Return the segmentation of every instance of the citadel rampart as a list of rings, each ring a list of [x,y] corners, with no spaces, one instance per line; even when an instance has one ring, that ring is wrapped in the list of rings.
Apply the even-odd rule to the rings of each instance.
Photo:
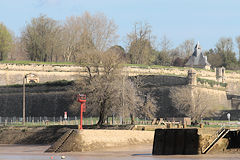
[[[0,85],[20,84],[20,87],[0,87],[0,116],[22,116],[22,89],[21,85],[25,74],[32,73],[36,74],[39,78],[40,83],[59,80],[75,80],[88,74],[85,68],[80,66],[48,65],[43,65],[35,64],[29,65],[7,64],[0,64]],[[132,77],[137,76],[141,79],[143,85],[138,89],[146,95],[150,95],[156,100],[158,108],[157,112],[157,116],[162,117],[169,117],[176,116],[177,112],[173,105],[169,96],[169,92],[171,88],[184,86],[190,83],[187,75],[189,68],[176,68],[172,67],[166,68],[157,68],[125,67],[122,73]],[[70,112],[70,107],[74,101],[73,97],[74,93],[70,90],[71,86],[49,86],[39,85],[41,86],[30,87],[26,87],[26,116],[62,116],[63,112],[67,111],[71,115],[78,114]],[[219,104],[219,110],[227,110],[231,109],[229,100],[227,100],[225,88],[218,86],[212,86],[195,82],[195,87],[201,90],[210,96],[218,100]],[[216,75],[214,71],[201,70],[197,70],[197,77],[216,80]],[[233,81],[240,81],[240,74],[232,73],[226,73],[226,82]]]
[[[169,76],[156,76],[151,75],[147,76],[137,76],[142,80],[143,84],[139,89],[140,91],[144,93],[144,95],[149,95],[155,99],[158,107],[156,115],[160,117],[172,117],[181,116],[183,115],[179,115],[177,110],[173,106],[171,98],[169,96],[171,88],[172,89],[179,87],[185,86],[189,83],[187,78],[185,77]],[[226,91],[221,88],[216,88],[208,86],[206,86],[198,84],[199,85],[194,85],[192,86],[195,90],[199,90],[205,94],[208,95],[209,99],[212,99],[217,103],[216,110],[230,110],[231,108],[231,103],[227,98]]]
[[[70,108],[74,100],[74,94],[78,94],[71,91],[72,84],[61,86],[62,85],[56,86],[46,85],[30,86],[32,85],[26,87],[26,117],[34,116],[32,117],[46,116],[50,117],[57,116],[62,116],[63,112],[67,111],[69,116],[74,116],[79,114],[71,112]],[[161,117],[169,117],[178,116],[177,112],[173,105],[169,96],[169,92],[171,88],[184,86],[189,83],[186,77],[171,76],[161,75],[147,75],[143,76],[137,76],[139,80],[141,80],[143,85],[138,89],[146,95],[149,95],[155,99],[158,107],[156,116]],[[0,87],[0,116],[5,117],[12,117],[14,116],[21,117],[22,113],[22,97],[23,93],[22,86],[20,85],[17,87],[10,87],[6,86],[4,87]],[[208,88],[196,86],[196,87],[212,97],[215,97],[221,106],[217,109],[230,109],[229,102],[227,99],[225,91],[214,88]]]
[[[0,64],[0,86],[7,85],[18,84],[22,84],[24,75],[31,73],[36,74],[39,78],[39,82],[42,83],[50,81],[63,80],[75,80],[82,76],[87,75],[87,71],[85,67],[70,65],[53,65],[33,64]],[[189,69],[185,67],[181,68],[171,67],[139,67],[129,66],[123,68],[123,74],[130,76],[145,75],[166,75],[179,76],[186,77]],[[216,80],[216,72],[200,69],[197,71],[198,77],[211,80]],[[225,80],[228,84],[228,82],[233,82],[240,81],[240,74],[233,72],[229,73],[225,73]]]
[[[73,93],[69,90],[71,86],[70,85],[62,86],[54,86],[42,85],[40,86],[26,86],[26,116],[28,117],[33,116],[37,117],[44,116],[54,117],[55,116],[62,116],[63,112],[67,111],[69,114],[69,116],[71,116],[70,107],[73,101]],[[0,87],[0,116],[3,117],[21,117],[22,115],[22,102],[23,92],[22,87]]]

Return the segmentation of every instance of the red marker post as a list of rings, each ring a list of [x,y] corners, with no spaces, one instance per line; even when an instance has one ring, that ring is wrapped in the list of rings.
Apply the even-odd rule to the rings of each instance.
[[[67,112],[64,112],[64,119],[67,120]]]
[[[82,126],[83,112],[87,111],[86,110],[86,95],[84,94],[78,94],[77,99],[77,101],[81,103],[80,112],[80,124],[79,129],[82,130],[83,129]]]

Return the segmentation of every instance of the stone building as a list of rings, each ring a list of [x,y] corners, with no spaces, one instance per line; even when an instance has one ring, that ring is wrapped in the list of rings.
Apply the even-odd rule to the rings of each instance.
[[[225,83],[225,68],[223,67],[218,67],[220,68],[215,68],[216,76],[216,81],[219,82]]]
[[[194,51],[192,55],[189,59],[185,65],[187,67],[202,68],[210,70],[210,66],[211,66],[207,60],[207,57],[203,55],[205,54],[202,53],[201,45],[200,47],[199,41],[195,46]]]

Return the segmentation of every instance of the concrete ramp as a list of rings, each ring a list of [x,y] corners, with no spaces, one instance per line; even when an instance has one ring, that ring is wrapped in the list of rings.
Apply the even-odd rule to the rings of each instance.
[[[182,155],[191,154],[198,154],[199,139],[198,130],[196,129],[156,129],[155,132],[154,139],[152,155],[165,155],[184,154]]]
[[[45,151],[46,152],[61,152],[61,148],[71,135],[73,135],[74,130],[72,129],[68,131],[61,137],[52,145],[50,145],[52,146]]]

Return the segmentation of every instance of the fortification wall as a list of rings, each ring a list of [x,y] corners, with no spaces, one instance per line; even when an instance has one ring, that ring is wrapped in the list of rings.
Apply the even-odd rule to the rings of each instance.
[[[51,117],[56,116],[62,116],[63,112],[65,111],[69,112],[69,116],[79,115],[76,113],[71,113],[70,107],[74,101],[73,97],[75,93],[71,92],[71,86],[52,86],[42,85],[33,87],[29,86],[26,87],[26,116],[32,116],[36,117],[41,116],[47,116]],[[138,89],[146,95],[150,94],[149,95],[154,98],[156,102],[158,107],[156,116],[161,117],[171,117],[179,115],[176,109],[173,107],[172,102],[169,96],[170,89],[177,87],[181,87],[187,85],[187,78],[183,77],[160,75],[145,75],[136,77],[143,82],[141,88]],[[0,87],[0,117],[10,117],[17,116],[21,117],[22,113],[22,87],[10,87],[6,86],[4,87]],[[225,91],[212,88],[206,88],[202,86],[196,87],[201,90],[211,97],[215,99],[219,105],[217,109],[222,109],[226,110],[230,109],[230,103],[227,99]]]
[[[32,64],[0,64],[0,86],[5,85],[22,84],[23,79],[24,75],[31,73],[36,74],[39,78],[39,82],[42,83],[49,81],[64,80],[75,80],[82,76],[88,75],[85,67],[78,66],[74,65],[54,65]],[[130,76],[145,75],[169,75],[186,77],[189,69],[185,67],[181,68],[171,67],[155,68],[153,67],[145,68],[129,66],[123,69],[123,74]],[[216,80],[216,74],[214,71],[202,70],[197,70],[198,77],[211,80]],[[225,74],[225,78],[226,82],[233,82],[240,81],[240,74],[233,72]]]
[[[51,117],[56,116],[62,116],[64,111],[66,111],[70,114],[68,115],[71,116],[70,107],[73,101],[73,94],[72,92],[68,90],[70,86],[65,86],[63,87],[59,86],[55,87],[47,86],[36,86],[34,87],[26,87],[26,116],[35,116],[33,117],[47,116]],[[22,115],[22,100],[23,94],[22,87],[0,87],[0,116],[3,117],[21,117]]]
[[[169,95],[171,89],[176,89],[174,88],[182,87],[187,85],[187,78],[183,77],[169,76],[138,76],[138,78],[142,80],[143,84],[139,89],[142,92],[146,95],[149,95],[154,98],[158,106],[156,115],[159,117],[172,117],[183,116],[177,110],[172,103],[172,101]],[[193,87],[195,91],[199,91],[203,93],[204,95],[208,95],[208,98],[212,100],[214,105],[213,104],[214,109],[219,110],[231,110],[231,104],[230,100],[227,99],[226,91],[221,87],[219,88],[215,87],[211,87],[203,85],[199,85],[195,86],[191,86]],[[161,81],[163,80],[164,82]]]
[[[157,114],[155,114],[159,117],[171,117],[184,116],[180,114],[179,113],[174,106],[170,97],[169,96],[170,90],[176,87],[177,86],[164,86],[166,87],[147,88],[141,90],[147,94],[149,94],[156,100],[158,108],[157,109]],[[212,106],[217,110],[230,110],[231,108],[231,103],[228,99],[227,101],[226,92],[224,91],[213,89],[204,88],[200,87],[197,87],[197,89],[208,95],[211,100],[212,98],[215,102],[215,106]]]

